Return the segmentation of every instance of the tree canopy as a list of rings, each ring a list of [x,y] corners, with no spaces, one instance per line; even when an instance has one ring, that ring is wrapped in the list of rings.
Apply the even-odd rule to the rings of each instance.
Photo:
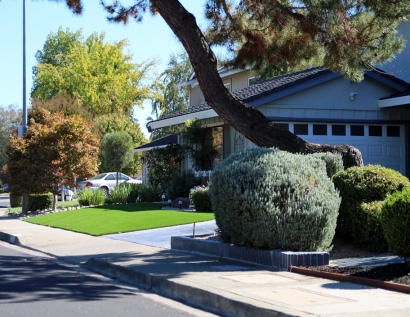
[[[211,41],[222,44],[239,43],[235,49],[238,53],[231,65],[243,66],[247,63],[257,65],[263,60],[272,64],[285,62],[292,66],[301,60],[307,60],[320,51],[324,54],[324,66],[355,81],[361,80],[365,69],[392,58],[396,52],[402,48],[404,39],[396,37],[396,26],[410,15],[410,0],[355,0],[347,1],[341,0],[319,1],[303,0],[299,1],[265,0],[207,0],[206,5],[207,16],[216,36]],[[118,1],[109,4],[101,2],[108,13],[108,21],[128,23],[131,18],[140,22],[144,13],[148,10],[160,14],[184,47],[189,57],[206,101],[224,121],[232,126],[249,140],[262,147],[274,147],[294,153],[333,152],[341,152],[345,167],[363,164],[361,153],[355,148],[347,145],[337,146],[311,144],[277,126],[257,110],[234,97],[224,86],[218,73],[216,57],[209,45],[209,41],[198,26],[195,17],[184,8],[178,0],[139,0],[130,5],[125,5]],[[75,13],[80,14],[83,9],[81,0],[73,1],[66,0],[67,6]]]
[[[22,109],[17,109],[14,105],[10,105],[7,107],[0,107],[0,164],[0,168],[7,162],[7,158],[3,150],[9,145],[9,139],[10,135],[17,134],[17,130],[22,118]]]
[[[77,102],[94,115],[100,115],[117,112],[132,116],[134,106],[141,106],[143,102],[151,96],[151,91],[149,82],[150,72],[155,64],[152,60],[138,64],[132,63],[132,56],[123,52],[128,46],[127,40],[122,40],[116,43],[105,43],[105,34],[94,33],[85,39],[82,35],[82,31],[72,32],[68,29],[65,31],[60,28],[57,33],[51,33],[47,38],[42,50],[36,53],[37,64],[33,69],[34,82],[31,96],[43,100],[51,98],[62,93],[75,97]]]
[[[10,178],[10,192],[15,194],[51,192],[57,196],[58,184],[75,186],[75,177],[80,177],[86,179],[96,174],[98,168],[99,140],[92,132],[88,123],[81,117],[77,115],[66,116],[62,113],[53,113],[41,108],[35,108],[27,131],[23,137],[14,136],[10,137],[10,145],[6,150],[8,161],[8,171]],[[56,206],[56,196],[54,202],[54,209]]]

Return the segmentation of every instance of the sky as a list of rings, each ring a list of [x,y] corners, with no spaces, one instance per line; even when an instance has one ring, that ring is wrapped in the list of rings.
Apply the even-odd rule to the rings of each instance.
[[[157,68],[158,73],[164,70],[170,54],[180,52],[182,47],[170,29],[159,15],[152,17],[149,13],[145,14],[143,22],[139,23],[132,21],[127,25],[108,22],[99,0],[84,0],[84,13],[80,16],[74,15],[66,6],[64,1],[57,3],[44,0],[37,1],[26,0],[26,105],[30,107],[30,94],[33,82],[32,77],[32,67],[36,65],[35,54],[38,50],[42,50],[47,36],[52,32],[56,33],[61,26],[64,30],[68,27],[72,32],[82,28],[84,39],[94,32],[106,32],[106,41],[115,42],[125,38],[129,39],[130,51],[136,63],[151,59],[156,59],[160,62]],[[22,108],[23,102],[23,6],[23,0],[0,0],[0,100],[0,106],[6,107],[12,104]],[[195,15],[199,25],[204,24],[203,13],[204,0],[180,0],[187,10]],[[142,129],[146,136],[150,134],[145,130],[146,117],[151,115],[151,107],[146,102],[144,110],[135,109],[135,117],[139,119]],[[132,4],[133,0],[122,0],[123,4]]]

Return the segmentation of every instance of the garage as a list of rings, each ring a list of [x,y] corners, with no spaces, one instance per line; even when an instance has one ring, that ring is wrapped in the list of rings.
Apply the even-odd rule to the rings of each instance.
[[[405,126],[397,124],[383,124],[373,123],[369,124],[357,123],[323,123],[291,122],[287,123],[283,122],[278,122],[277,124],[311,143],[326,144],[348,144],[357,148],[361,151],[365,165],[370,164],[378,164],[399,171],[401,174],[406,175],[405,147]]]

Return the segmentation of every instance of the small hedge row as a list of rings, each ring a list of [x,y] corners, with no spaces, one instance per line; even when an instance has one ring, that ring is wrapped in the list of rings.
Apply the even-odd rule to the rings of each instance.
[[[52,193],[49,193],[45,194],[29,194],[28,196],[27,209],[30,211],[42,210],[51,208],[53,203],[53,197]],[[10,204],[11,208],[20,207],[22,207],[22,196],[20,195],[15,195],[12,193],[10,193]]]
[[[341,172],[335,174],[332,179],[335,186],[339,191],[342,199],[339,211],[336,234],[340,237],[351,242],[357,246],[378,252],[385,252],[388,248],[388,244],[384,237],[381,227],[380,221],[377,215],[380,214],[380,202],[384,201],[387,196],[410,187],[410,183],[408,179],[395,170],[376,165],[366,165],[368,166],[353,167]]]
[[[196,187],[193,189],[191,189],[191,197],[196,211],[206,212],[210,212],[212,211],[212,207],[211,202],[209,195],[209,187]]]

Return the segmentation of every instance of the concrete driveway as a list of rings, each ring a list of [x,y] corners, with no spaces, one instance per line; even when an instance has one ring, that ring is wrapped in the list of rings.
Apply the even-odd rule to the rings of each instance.
[[[106,235],[102,237],[111,239],[131,242],[145,245],[158,247],[167,249],[171,249],[170,240],[171,236],[193,236],[194,224],[188,224],[186,225],[182,225],[170,227],[146,230],[117,234]],[[215,219],[210,221],[201,222],[195,224],[195,235],[210,235],[215,233],[216,226]]]

